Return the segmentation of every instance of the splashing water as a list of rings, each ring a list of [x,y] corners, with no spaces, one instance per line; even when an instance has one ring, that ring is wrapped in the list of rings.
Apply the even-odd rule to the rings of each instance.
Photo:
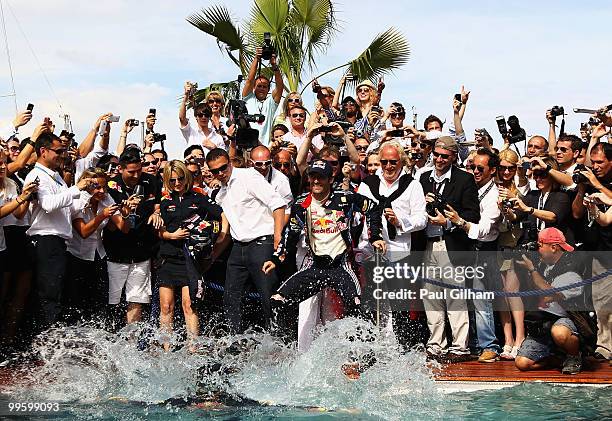
[[[208,338],[202,337],[196,345],[197,352],[191,353],[185,347],[172,352],[163,352],[157,345],[139,352],[135,339],[143,334],[144,326],[130,326],[115,334],[94,328],[81,326],[51,329],[37,338],[33,350],[42,363],[40,367],[23,369],[20,382],[10,387],[8,393],[14,396],[24,396],[32,400],[67,402],[78,405],[102,403],[120,397],[122,401],[158,403],[177,397],[188,399],[214,391],[222,391],[238,399],[247,398],[264,404],[291,407],[323,407],[334,410],[350,409],[376,417],[401,418],[409,408],[410,414],[426,414],[445,400],[437,390],[422,353],[412,352],[403,355],[393,337],[382,334],[373,326],[357,319],[343,319],[328,324],[314,341],[309,351],[301,354],[268,334],[246,334],[234,337]],[[376,363],[363,373],[360,381],[352,382],[344,377],[339,367],[351,356],[372,355],[376,355]],[[151,339],[154,344],[166,338],[156,331]]]

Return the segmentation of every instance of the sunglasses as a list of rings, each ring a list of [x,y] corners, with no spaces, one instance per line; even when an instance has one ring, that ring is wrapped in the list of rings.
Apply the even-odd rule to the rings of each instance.
[[[565,153],[569,151],[571,149],[564,147],[555,147],[555,151],[559,151],[563,153]]]
[[[405,117],[405,113],[400,113],[394,112],[396,113],[390,113],[390,117],[393,118],[401,118]]]
[[[49,148],[48,150],[52,151],[58,155],[62,155],[66,153],[67,151],[67,149],[66,148],[62,148],[56,149]]]
[[[367,151],[368,146],[355,146],[355,149],[358,151]]]
[[[333,95],[327,93],[323,94],[325,93],[319,93],[318,96],[319,98],[332,97]]]
[[[290,115],[292,116],[290,117],[295,118],[300,118],[304,119],[305,117],[305,113],[295,113]]]
[[[224,102],[220,99],[210,99],[206,102],[209,104],[221,104]]]
[[[343,104],[345,106],[356,106],[356,103],[352,101],[348,101]]]
[[[143,161],[142,163],[142,167],[147,167],[151,165],[156,165],[161,161],[157,158],[152,161]]]
[[[411,147],[415,148],[420,147],[422,149],[424,149],[428,147],[430,145],[427,143],[423,143],[413,142],[412,144],[411,142]]]
[[[268,167],[271,163],[272,162],[271,160],[261,161],[257,161],[251,160],[251,161],[255,167],[259,168]]]
[[[287,168],[287,169],[291,167],[291,163],[289,162],[276,162],[272,165],[274,165],[274,168],[279,169],[283,168]]]
[[[98,183],[92,183],[88,186],[90,190],[93,190],[98,189],[102,187],[103,186]]]
[[[327,163],[334,167],[338,166],[339,165],[339,161],[337,160],[326,160]]]
[[[214,175],[216,175],[227,170],[229,165],[230,164],[225,164],[217,168],[214,169],[209,167],[209,172]]]
[[[381,159],[380,162],[382,166],[387,166],[389,163],[392,167],[393,166],[397,165],[398,161],[399,160],[391,160]]]
[[[356,91],[359,93],[368,93],[370,92],[370,88],[361,88]]]
[[[21,149],[17,146],[13,146],[9,148],[10,152],[15,153],[15,152],[19,152],[20,150]]]
[[[468,168],[474,171],[478,170],[478,172],[484,172],[485,168],[483,166],[479,166],[472,164],[471,166],[470,164]]]
[[[508,166],[500,165],[500,171],[503,172],[512,172],[516,171],[517,167],[515,166]]]
[[[180,182],[182,183],[185,179],[185,177],[183,176],[181,176],[177,178],[170,178],[169,181],[170,184],[177,184],[175,183]]]
[[[533,178],[547,178],[548,176],[548,172],[545,170],[537,170],[532,173]]]
[[[205,117],[206,118],[210,118],[211,116],[210,114],[202,113],[196,113],[195,116],[197,118],[201,118]]]
[[[434,159],[440,157],[445,160],[449,159],[450,157],[450,155],[448,154],[443,154],[435,152],[433,152]]]

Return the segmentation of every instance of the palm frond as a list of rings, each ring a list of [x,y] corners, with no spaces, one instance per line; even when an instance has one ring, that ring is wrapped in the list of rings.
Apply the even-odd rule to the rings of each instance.
[[[410,50],[408,42],[400,32],[393,27],[381,34],[377,35],[370,45],[355,59],[348,63],[351,72],[358,80],[373,79],[391,71],[398,69],[402,66],[407,63],[410,55]]]
[[[280,34],[287,23],[287,19],[289,12],[289,4],[287,0],[256,0],[253,5],[251,12],[249,23],[249,28],[259,41],[263,40],[263,35],[266,31],[270,33],[273,41]]]
[[[244,41],[239,29],[234,23],[228,9],[221,5],[215,5],[189,16],[185,19],[195,27],[215,38],[221,51],[227,52],[229,57],[237,64],[238,59],[230,53],[237,50],[241,56],[244,48]]]

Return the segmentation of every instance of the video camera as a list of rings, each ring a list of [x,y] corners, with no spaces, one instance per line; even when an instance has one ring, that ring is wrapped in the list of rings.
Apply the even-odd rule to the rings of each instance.
[[[236,132],[235,136],[237,146],[246,149],[257,146],[259,135],[259,131],[250,127],[249,123],[255,123],[262,124],[265,120],[265,116],[262,114],[248,114],[247,106],[245,101],[236,99],[231,99],[229,102],[229,116],[226,124],[229,127],[234,124],[236,125]]]
[[[524,129],[520,127],[518,118],[514,114],[507,119],[507,125],[504,116],[500,116],[496,117],[496,122],[498,126],[498,129],[503,138],[505,139],[507,138],[509,143],[513,144],[526,141],[526,134]]]

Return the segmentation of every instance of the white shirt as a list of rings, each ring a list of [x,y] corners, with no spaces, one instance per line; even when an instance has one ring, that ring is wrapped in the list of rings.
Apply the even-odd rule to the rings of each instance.
[[[299,152],[301,146],[307,138],[307,134],[306,130],[302,136],[294,135],[291,130],[282,137],[283,141],[287,141],[295,145]],[[317,148],[317,149],[321,149],[324,145],[323,139],[322,139],[321,135],[317,135],[313,137],[311,144]]]
[[[502,217],[501,212],[497,204],[499,193],[498,188],[492,179],[478,190],[478,197],[481,198],[479,205],[480,209],[480,219],[478,224],[470,223],[470,228],[468,232],[468,238],[484,242],[488,242],[496,240],[499,235],[499,227]]]
[[[395,200],[391,203],[391,207],[398,219],[400,225],[397,229],[397,234],[394,240],[389,239],[387,224],[387,219],[383,216],[383,238],[388,245],[386,255],[387,259],[391,261],[396,261],[405,258],[410,254],[411,242],[411,232],[421,230],[425,228],[427,224],[426,203],[424,193],[421,185],[419,181],[413,179],[403,193]],[[379,190],[379,194],[383,196],[388,197],[399,188],[399,179],[405,172],[401,172],[399,177],[389,186],[383,176],[383,172],[380,168],[376,173],[380,180]],[[357,192],[379,203],[373,195],[369,187],[366,183],[361,183]],[[373,254],[371,246],[365,237],[368,235],[363,232],[359,248]]]
[[[266,180],[270,180],[270,184],[279,195],[284,201],[286,206],[285,212],[288,216],[291,212],[291,207],[293,203],[294,199],[290,186],[288,177],[280,171],[270,166],[271,175],[272,174],[270,179],[270,173],[265,178]]]
[[[576,189],[577,185],[573,182],[570,186],[560,185],[560,190],[568,192]],[[563,173],[572,176],[574,172],[577,165],[577,163],[574,163],[564,171],[560,171]]]
[[[245,242],[253,240],[263,236],[274,235],[274,220],[272,214],[274,210],[285,206],[285,201],[274,189],[261,174],[252,168],[233,168],[227,186],[222,186],[215,199],[217,203],[221,205],[230,225],[230,233],[235,240]]]
[[[74,256],[83,260],[94,261],[96,250],[102,259],[107,255],[102,241],[102,232],[104,228],[109,222],[107,217],[90,236],[86,238],[82,238],[80,234],[73,228],[73,236],[67,243],[67,250]],[[109,194],[106,194],[102,201],[99,202],[97,210],[95,214],[89,203],[85,203],[81,200],[75,200],[70,208],[72,220],[81,219],[86,223],[90,222],[99,213],[105,208],[114,204],[115,202]],[[92,196],[84,195],[81,197],[84,199]]]
[[[39,235],[55,235],[67,240],[72,237],[72,230],[70,206],[72,205],[73,201],[81,197],[81,193],[77,186],[68,187],[64,181],[58,173],[37,162],[34,167],[26,177],[25,182],[26,185],[38,177],[40,181],[38,192],[38,200],[32,201],[30,206],[31,214],[31,225],[26,234],[30,236]],[[89,195],[85,191],[84,195]]]
[[[446,172],[441,176],[437,176],[435,167],[431,170],[430,179],[432,180],[434,187],[434,191],[436,190],[436,186],[440,184],[437,191],[441,194],[444,190],[446,184],[450,182],[452,170],[452,166],[450,166]],[[429,223],[427,224],[426,233],[427,237],[434,237],[443,235],[443,227]],[[450,228],[451,224],[449,220],[447,223],[447,228]]]
[[[4,189],[0,190],[0,206],[1,206],[12,201],[18,196],[16,183],[12,180],[5,177],[4,180]],[[5,217],[0,219],[0,251],[6,250],[6,245],[3,226],[9,225],[7,220],[9,216],[16,219],[11,213]]]
[[[9,202],[16,198],[19,195],[17,185],[14,181],[8,178],[5,178],[5,184],[4,191],[0,191],[0,204]],[[6,216],[0,220],[0,225],[5,227],[8,226],[28,226],[29,224],[30,213],[29,208],[24,217],[21,219],[16,218],[12,213]]]
[[[188,146],[197,145],[202,146],[204,153],[205,157],[211,149],[204,146],[203,142],[206,138],[213,143],[217,147],[222,149],[227,150],[223,137],[219,134],[212,128],[208,136],[206,136],[202,130],[197,124],[195,129],[188,120],[187,126],[180,127],[181,132],[186,141]]]
[[[91,167],[95,167],[101,158],[108,153],[108,149],[103,149],[97,142],[94,147],[90,153],[84,157],[76,160],[75,165],[75,180],[78,181],[83,172],[87,169]]]
[[[265,118],[263,124],[255,123],[250,123],[251,128],[259,131],[259,141],[265,146],[269,146],[271,128],[273,127],[274,119],[279,104],[274,101],[272,95],[270,95],[263,101],[259,101],[256,97],[254,93],[250,93],[242,99],[246,102],[246,104],[249,114],[262,114]]]

